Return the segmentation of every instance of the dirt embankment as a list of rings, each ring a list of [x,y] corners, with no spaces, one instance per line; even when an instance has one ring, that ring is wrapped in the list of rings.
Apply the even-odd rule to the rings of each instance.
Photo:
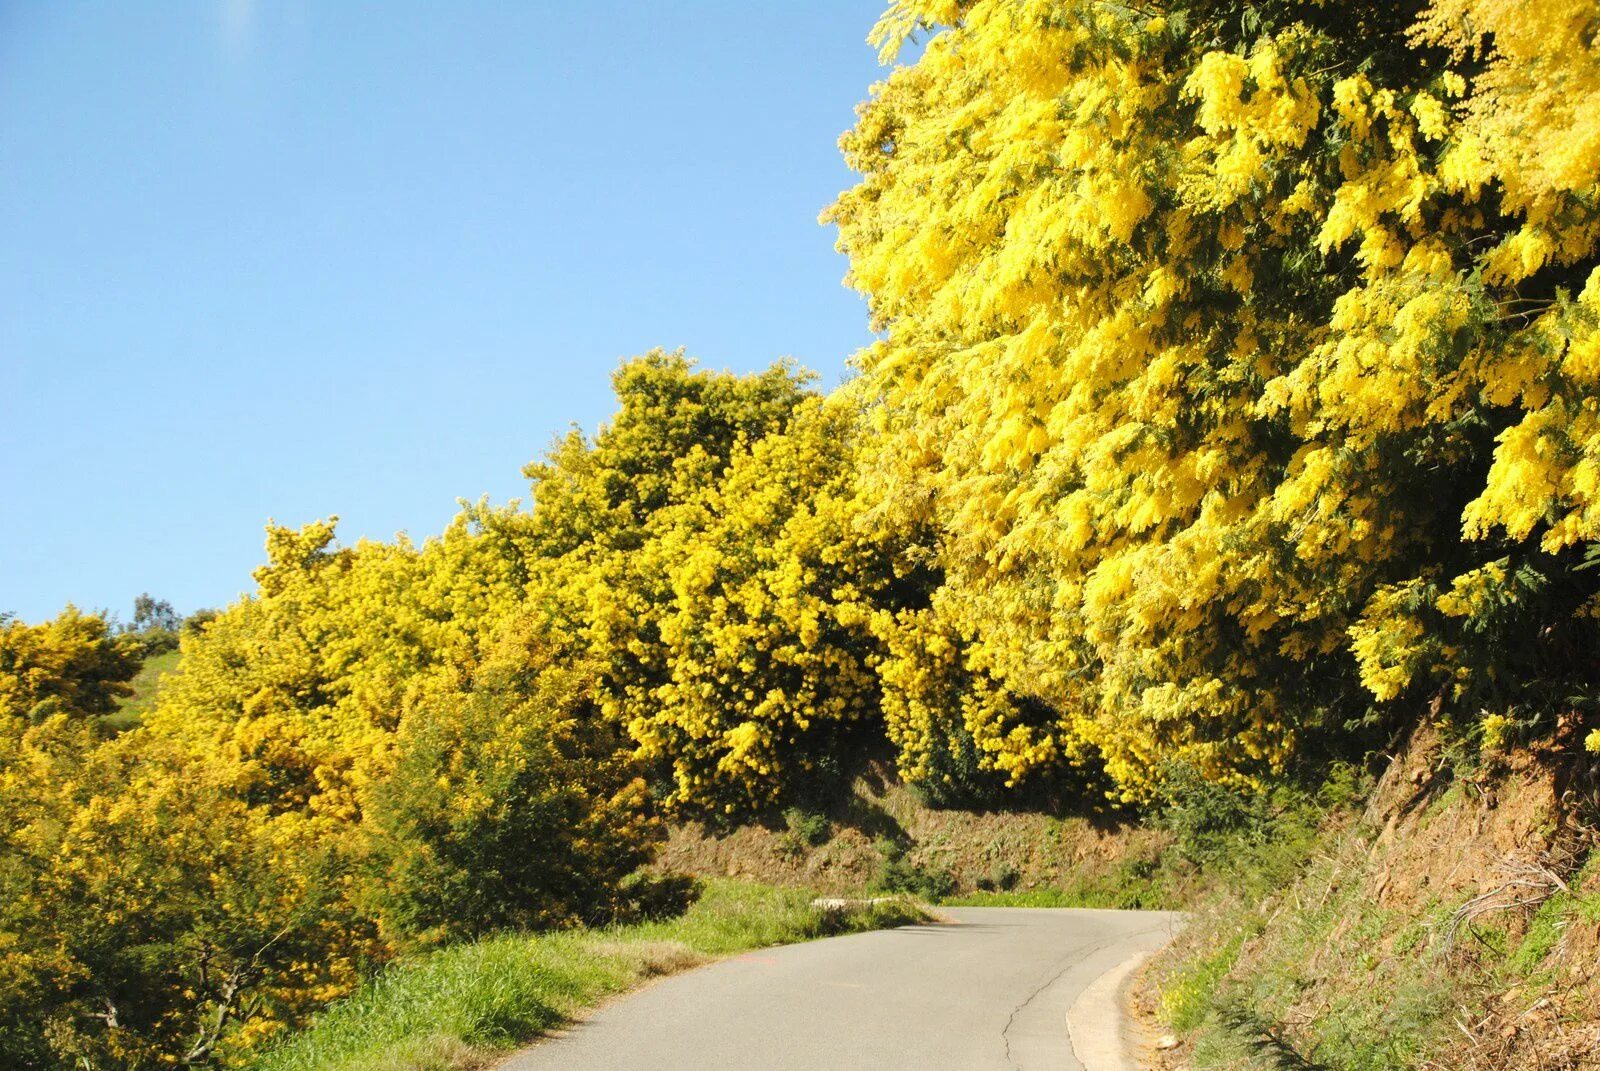
[[[977,812],[929,808],[910,790],[879,771],[857,779],[849,795],[816,813],[796,812],[770,823],[716,831],[696,822],[676,826],[656,865],[665,870],[700,875],[741,877],[774,884],[805,886],[828,894],[858,891],[882,882],[891,863],[900,863],[957,893],[987,888],[1013,891],[1108,888],[1121,884],[1126,868],[1157,857],[1168,840],[1166,835],[1114,817],[1058,817],[1041,813]]]
[[[1473,762],[1470,771],[1426,725],[1392,761],[1362,813],[1334,822],[1297,883],[1259,904],[1212,902],[1185,938],[1151,969],[1146,988],[1150,1001],[1186,1039],[1169,1067],[1423,1068],[1431,1071],[1600,1070],[1600,853],[1596,853],[1600,786],[1595,759],[1582,751],[1574,724],[1543,745]]]

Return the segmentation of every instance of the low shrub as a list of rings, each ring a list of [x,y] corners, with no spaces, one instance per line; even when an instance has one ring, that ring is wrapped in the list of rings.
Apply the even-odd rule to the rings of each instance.
[[[979,890],[992,891],[1008,892],[1014,889],[1020,879],[1020,871],[1012,864],[1003,861],[996,864],[988,874],[977,879],[976,884]]]
[[[880,863],[871,884],[875,891],[913,895],[931,901],[943,899],[955,891],[956,881],[953,875],[941,868],[928,868],[910,859],[903,844],[887,838],[880,838],[875,844],[880,856]]]

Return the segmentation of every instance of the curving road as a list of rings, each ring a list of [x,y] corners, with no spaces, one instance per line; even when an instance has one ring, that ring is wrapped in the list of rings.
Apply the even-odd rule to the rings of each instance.
[[[1068,1038],[1067,1011],[1088,986],[1135,955],[1163,945],[1175,929],[1178,916],[1159,912],[946,907],[947,922],[846,936],[749,953],[669,978],[603,1008],[587,1020],[508,1059],[500,1071],[935,1071],[1077,1071],[1083,1067]],[[1110,1024],[1121,1009],[1087,1009]],[[1100,996],[1101,986],[1085,1000],[1115,1004],[1115,994]]]

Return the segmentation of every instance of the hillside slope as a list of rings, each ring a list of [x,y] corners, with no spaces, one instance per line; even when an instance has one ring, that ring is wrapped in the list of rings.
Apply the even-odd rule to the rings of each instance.
[[[110,728],[119,731],[138,725],[146,712],[154,706],[157,693],[164,677],[178,670],[181,658],[181,651],[174,649],[147,657],[140,667],[139,671],[129,683],[132,693],[121,699],[116,712],[104,716],[103,721]]]
[[[911,892],[929,898],[984,902],[985,898],[1092,906],[1165,907],[1178,903],[1192,875],[1159,866],[1173,838],[1164,832],[1120,814],[1053,814],[1040,811],[974,811],[933,807],[881,767],[853,780],[849,793],[811,810],[790,809],[780,821],[718,829],[694,821],[675,825],[656,863],[661,870],[713,877],[738,877],[841,894],[869,889]]]
[[[1223,894],[1200,909],[1196,925],[1153,966],[1147,977],[1146,1002],[1184,1039],[1168,1066],[1197,1068],[1452,1069],[1456,1071],[1501,1071],[1508,1068],[1583,1071],[1600,1067],[1600,863],[1596,846],[1597,766],[1576,741],[1575,725],[1542,746],[1469,761],[1425,725],[1391,763],[1363,811],[1333,819],[1307,859],[1301,879],[1258,901]]]

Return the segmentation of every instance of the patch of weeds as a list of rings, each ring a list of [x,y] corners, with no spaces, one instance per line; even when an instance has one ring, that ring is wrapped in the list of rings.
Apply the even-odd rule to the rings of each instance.
[[[1425,921],[1414,920],[1403,928],[1395,937],[1393,948],[1394,954],[1408,956],[1420,952],[1428,942],[1429,928]]]
[[[811,850],[827,843],[833,836],[833,825],[825,815],[798,807],[790,807],[783,812],[786,830],[776,841],[775,850],[778,855],[792,862],[799,862]]]
[[[1591,889],[1592,880],[1600,873],[1600,851],[1594,851],[1569,884],[1572,894],[1572,914],[1583,921],[1590,923],[1600,922],[1600,890]]]
[[[979,890],[1008,892],[1014,889],[1020,880],[1020,871],[1008,862],[1001,861],[995,864],[987,875],[978,878],[975,884]]]
[[[1501,960],[1506,958],[1510,951],[1510,936],[1505,926],[1486,923],[1468,923],[1462,926],[1461,931],[1465,938],[1477,943],[1484,952],[1493,960]],[[1464,939],[1458,936],[1458,941]]]
[[[825,815],[804,810],[798,807],[790,807],[783,813],[787,831],[784,838],[804,848],[819,847],[829,841],[833,834],[832,824]]]
[[[1507,960],[1508,968],[1523,977],[1530,975],[1540,966],[1559,941],[1574,904],[1574,898],[1570,893],[1558,890],[1541,905],[1531,921],[1523,939]]]
[[[956,884],[954,877],[947,871],[939,868],[927,868],[916,863],[908,857],[906,847],[898,841],[882,837],[874,843],[880,857],[880,864],[871,884],[875,891],[915,895],[931,901],[942,900],[954,891]]]
[[[1600,896],[1589,889],[1600,863],[1592,859],[1523,924],[1505,916],[1460,918],[1475,896],[1471,888],[1387,907],[1370,893],[1376,873],[1400,861],[1410,845],[1402,839],[1381,848],[1372,842],[1373,830],[1354,819],[1368,784],[1356,770],[1335,770],[1318,792],[1280,788],[1233,800],[1210,788],[1176,781],[1161,815],[1191,873],[1221,878],[1192,927],[1184,957],[1165,966],[1160,996],[1163,1019],[1188,1039],[1195,1068],[1326,1068],[1338,1071],[1407,1071],[1434,1065],[1459,1042],[1455,1022],[1483,1016],[1495,991],[1510,991],[1531,1002],[1558,978],[1561,937],[1577,919],[1600,921]],[[1463,806],[1476,806],[1473,786],[1450,777],[1465,765],[1459,755],[1435,767],[1422,792],[1412,794],[1406,813],[1414,824],[1401,837]]]
[[[1415,1067],[1422,1052],[1448,1021],[1452,1007],[1448,978],[1429,977],[1410,981],[1353,988],[1330,1002],[1315,1024],[1316,1056],[1331,1067],[1353,1071],[1399,1071]]]
[[[950,906],[1003,906],[1067,908],[1174,909],[1184,906],[1178,891],[1183,877],[1169,860],[1158,856],[1136,856],[1124,859],[1115,869],[1076,874],[1070,883],[1059,886],[1020,889],[1003,884],[1010,879],[1003,865],[976,883],[976,891],[946,897],[942,902]]]
[[[1418,916],[1399,916],[1365,895],[1362,882],[1349,879],[1355,846],[1343,855],[1325,852],[1301,872],[1291,895],[1233,900],[1206,924],[1216,936],[1166,985],[1164,1011],[1176,1030],[1195,1033],[1195,1067],[1326,1068],[1342,1071],[1410,1071],[1450,1025],[1454,980],[1432,945],[1453,912],[1453,905],[1437,905]],[[1496,936],[1486,931],[1479,936],[1492,946]]]

